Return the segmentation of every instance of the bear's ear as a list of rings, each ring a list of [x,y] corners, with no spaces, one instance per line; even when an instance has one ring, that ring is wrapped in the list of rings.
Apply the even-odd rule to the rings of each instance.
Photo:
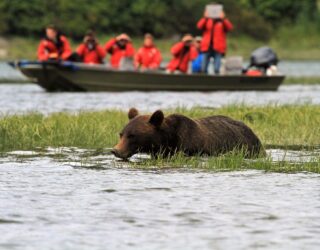
[[[129,113],[128,111],[128,116],[129,120],[133,119],[135,117],[139,114],[138,110],[135,108],[130,108]]]
[[[150,123],[155,126],[158,127],[160,127],[164,119],[164,115],[162,111],[160,110],[158,110],[154,112],[151,116],[149,120],[149,124]]]

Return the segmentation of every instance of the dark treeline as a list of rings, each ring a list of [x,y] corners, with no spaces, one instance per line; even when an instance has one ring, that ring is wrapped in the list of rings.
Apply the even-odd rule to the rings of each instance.
[[[196,33],[196,22],[202,16],[205,5],[212,2],[212,0],[123,0],[116,1],[112,0],[78,0],[74,1],[66,0],[0,0],[0,33],[4,35],[41,36],[44,26],[50,23],[56,24],[67,34],[75,38],[80,38],[87,29],[94,28],[98,33],[107,34],[113,34],[125,31],[131,35],[141,35],[146,32],[150,32],[159,37],[165,37],[188,32]],[[265,40],[269,39],[273,31],[284,25],[293,25],[299,22],[312,22],[319,23],[318,17],[317,0],[224,0],[216,1],[224,4],[227,15],[236,26],[235,34],[241,34],[250,36],[256,39]]]

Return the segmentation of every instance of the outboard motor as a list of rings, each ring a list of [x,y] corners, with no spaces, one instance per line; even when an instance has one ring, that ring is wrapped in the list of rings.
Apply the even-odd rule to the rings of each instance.
[[[276,53],[269,47],[261,47],[252,52],[250,60],[250,66],[248,67],[253,67],[262,68],[265,70],[270,67],[274,65],[276,66],[278,63],[278,58]]]

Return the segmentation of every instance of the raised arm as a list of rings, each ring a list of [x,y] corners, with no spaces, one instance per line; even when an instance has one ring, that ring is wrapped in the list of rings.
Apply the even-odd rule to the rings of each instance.
[[[197,28],[200,30],[204,30],[206,28],[206,24],[208,19],[204,17],[200,19],[197,24]]]
[[[106,55],[106,53],[103,47],[98,44],[96,46],[96,51],[98,55],[102,62],[103,59]]]
[[[104,48],[107,53],[112,53],[112,48],[116,42],[116,40],[117,39],[113,38],[111,39],[105,44]]]
[[[198,52],[196,48],[194,47],[196,46],[191,46],[190,49],[190,60],[193,60],[197,58],[198,54]]]
[[[182,42],[178,42],[178,43],[174,45],[171,49],[171,51],[172,55],[176,56],[181,52],[184,47],[184,43]]]
[[[229,19],[225,18],[223,20],[223,24],[226,31],[228,32],[232,30],[233,30],[234,26],[233,25],[230,21]]]
[[[82,57],[84,56],[85,45],[83,44],[81,44],[77,47],[76,52],[80,57]]]

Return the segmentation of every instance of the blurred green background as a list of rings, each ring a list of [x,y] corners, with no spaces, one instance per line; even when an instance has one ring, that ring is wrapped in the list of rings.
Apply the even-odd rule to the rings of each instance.
[[[153,33],[158,39],[157,44],[163,52],[165,57],[169,57],[169,47],[184,33],[202,34],[196,28],[196,23],[203,14],[205,5],[212,2],[207,0],[155,0],[151,1],[143,0],[123,0],[119,1],[99,0],[94,1],[84,0],[71,1],[67,0],[31,0],[27,1],[17,0],[0,0],[0,35],[2,39],[0,46],[8,50],[3,58],[34,58],[38,41],[43,34],[44,26],[51,23],[56,24],[71,40],[74,47],[80,42],[83,35],[88,29],[95,29],[102,43],[115,34],[125,32],[134,37],[135,46],[140,46],[142,35],[147,32]],[[223,0],[218,2],[223,4],[228,18],[234,23],[236,29],[230,34],[229,45],[229,53],[242,55],[247,58],[252,50],[257,47],[266,44],[275,48],[283,59],[320,59],[320,29],[319,0]]]

